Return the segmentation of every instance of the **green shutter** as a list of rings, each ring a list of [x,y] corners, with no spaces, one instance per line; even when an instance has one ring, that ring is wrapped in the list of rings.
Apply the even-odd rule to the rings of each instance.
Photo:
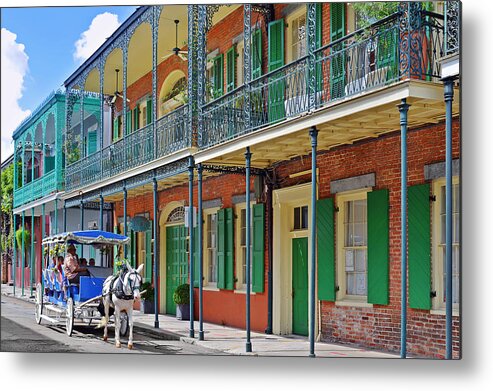
[[[119,131],[119,117],[117,116],[115,116],[113,123],[113,142],[117,140],[118,139]]]
[[[226,244],[225,265],[225,275],[226,289],[233,290],[234,288],[234,214],[232,208],[227,208],[225,212],[225,231]]]
[[[153,224],[152,226],[152,221],[150,221],[150,226],[151,228],[146,231],[145,232],[145,251],[146,255],[145,262],[145,278],[144,280],[148,282],[152,282],[152,265],[153,257],[152,250],[153,252],[152,243],[152,236],[153,230],[152,231]]]
[[[51,171],[55,168],[55,157],[53,156],[47,156],[46,155],[45,160],[44,172],[47,173]]]
[[[268,24],[268,68],[269,72],[276,70],[284,65],[284,19],[279,19]],[[284,84],[285,80],[281,75],[270,77],[269,79],[268,100],[269,104],[268,111],[270,123],[285,119],[285,106],[284,104],[285,88]]]
[[[88,156],[92,154],[97,151],[97,132],[95,131],[90,131],[92,132],[88,132],[87,152],[87,154]]]
[[[224,60],[223,58],[223,54],[221,53],[213,59],[213,87],[214,99],[215,99],[223,95],[223,64]]]
[[[226,82],[227,92],[231,91],[235,88],[236,80],[236,45],[233,45],[226,53],[227,72],[226,73]]]
[[[133,129],[134,131],[139,129],[140,128],[139,119],[139,109],[138,105],[134,108],[133,113]]]
[[[317,274],[318,296],[319,300],[335,301],[336,297],[335,280],[335,257],[334,234],[334,202],[333,198],[319,199],[316,204],[317,212]]]
[[[262,33],[261,29],[257,29],[253,32],[252,37],[252,80],[256,79],[262,75]]]
[[[345,92],[345,73],[346,61],[344,49],[344,44],[333,45],[332,52],[337,54],[332,57],[330,69],[331,90],[331,99],[332,99],[344,96]],[[330,3],[330,36],[331,42],[341,38],[345,35],[346,9],[344,3]]]
[[[220,209],[217,213],[217,233],[218,237],[217,246],[217,256],[218,278],[217,287],[221,289],[225,289],[226,285],[226,279],[225,274],[226,266],[225,268],[226,250],[226,246],[225,223],[225,209]]]
[[[389,191],[385,189],[369,192],[367,196],[367,247],[368,287],[368,303],[387,305],[389,301]]]
[[[132,113],[129,109],[126,114],[126,130],[125,135],[127,135],[131,133],[132,125]]]
[[[264,257],[265,241],[265,204],[253,204],[253,241],[252,246],[253,250],[252,259],[252,291],[255,292],[260,293],[264,292],[264,263],[265,255]]]
[[[193,229],[194,239],[194,254],[193,252],[194,259],[193,257],[194,265],[194,279],[193,283],[194,287],[199,287],[199,272],[200,268],[199,251],[199,237],[198,226]]]
[[[387,30],[383,30],[377,37],[377,43],[376,64],[378,69],[387,68],[385,80],[383,78],[375,81],[376,82],[383,82],[394,79],[398,76],[397,71],[398,71],[397,50],[398,50],[397,33],[397,29],[391,29]]]
[[[431,239],[430,216],[430,184],[422,184],[408,187],[408,243],[409,305],[411,308],[422,309],[431,309]]]
[[[146,109],[146,121],[147,125],[151,124],[153,120],[153,113],[152,98],[151,98],[147,100]]]

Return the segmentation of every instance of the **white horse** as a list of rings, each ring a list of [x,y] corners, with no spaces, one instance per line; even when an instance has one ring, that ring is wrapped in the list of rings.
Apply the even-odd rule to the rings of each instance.
[[[134,301],[140,298],[140,286],[142,282],[142,271],[144,266],[142,263],[137,269],[133,269],[127,262],[127,268],[115,276],[109,276],[105,281],[103,285],[102,294],[105,314],[98,327],[104,326],[104,341],[108,340],[108,334],[107,330],[110,313],[110,306],[114,308],[115,328],[115,339],[117,348],[121,348],[120,337],[120,316],[121,312],[126,312],[128,319],[129,332],[128,345],[129,350],[133,348],[133,321],[132,314]]]

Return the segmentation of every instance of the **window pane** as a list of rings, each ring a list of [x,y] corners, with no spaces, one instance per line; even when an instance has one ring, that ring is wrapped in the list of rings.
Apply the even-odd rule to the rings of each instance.
[[[355,255],[355,271],[360,272],[366,272],[366,251],[364,250],[356,250],[354,251]]]
[[[300,213],[301,215],[300,208],[298,207],[296,208],[294,208],[294,229],[296,230],[301,228],[301,218]]]
[[[308,227],[308,206],[303,206],[301,210],[302,214],[302,224],[301,228],[303,229],[307,229]]]

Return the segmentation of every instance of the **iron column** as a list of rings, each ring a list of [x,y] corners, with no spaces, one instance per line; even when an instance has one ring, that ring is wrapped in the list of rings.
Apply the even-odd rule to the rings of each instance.
[[[251,156],[250,147],[246,147],[245,157],[246,165],[246,209],[245,213],[246,227],[246,274],[246,331],[247,337],[246,348],[246,352],[252,352],[252,346],[250,336],[250,301],[251,267],[251,261],[250,244],[251,240],[250,235],[251,224],[250,219],[250,172]]]
[[[32,207],[31,210],[31,242],[30,263],[30,297],[33,297],[33,293],[34,273],[35,273],[34,268],[34,252],[35,254],[34,247],[34,207]]]
[[[45,205],[43,202],[42,207],[41,228],[41,243],[44,238],[45,234]],[[42,245],[41,244],[41,248],[42,260],[44,261],[44,253]],[[43,264],[44,262],[42,262],[42,267],[43,269]],[[43,283],[43,279],[41,279],[42,284]],[[46,266],[48,266],[47,264]]]
[[[123,211],[124,217],[123,215],[124,225],[124,236],[127,236],[127,191],[126,184],[124,184],[123,191],[124,195],[123,204]],[[129,245],[125,244],[124,247],[124,257],[126,260],[128,251],[127,246]]]
[[[66,232],[67,232],[67,214],[66,201],[64,201],[63,219],[63,231]]]
[[[453,280],[452,275],[453,271],[452,258],[453,225],[452,224],[453,205],[452,162],[452,105],[454,94],[453,86],[454,78],[448,78],[444,80],[444,97],[446,108],[446,127],[445,131],[446,145],[446,160],[445,164],[446,168],[446,255],[446,279],[445,283],[446,311],[446,359],[452,359],[452,339],[453,325],[452,321],[453,301],[453,295],[452,288]]]
[[[153,233],[154,237],[153,244],[154,266],[154,274],[153,278],[154,290],[154,310],[155,316],[154,327],[159,329],[158,304],[158,274],[159,270],[158,265],[159,258],[158,249],[158,223],[157,225],[158,217],[158,187],[156,178],[154,175],[153,180]]]
[[[84,205],[82,196],[81,195],[80,208],[80,222],[81,230],[84,230]],[[83,257],[84,249],[83,245],[81,245],[80,248],[80,258],[82,258]]]
[[[25,211],[22,211],[22,253],[21,257],[22,261],[21,268],[21,295],[24,296],[24,287],[25,257]]]
[[[404,98],[398,106],[400,114],[401,138],[401,353],[400,358],[406,358],[407,324],[407,118],[409,106]]]
[[[13,236],[13,263],[12,261],[13,267],[13,292],[15,298],[16,281],[16,277],[17,259],[17,246],[18,246],[16,238],[16,222],[17,218],[16,214],[13,214],[13,231],[14,229]]]
[[[189,235],[189,268],[190,282],[189,286],[190,294],[190,331],[189,335],[192,339],[194,336],[194,298],[193,296],[194,292],[193,288],[194,280],[194,272],[193,251],[194,247],[193,226],[193,188],[194,166],[194,161],[192,156],[190,156],[188,170],[189,168],[189,211],[188,215]]]
[[[316,171],[317,165],[316,161],[317,157],[317,143],[318,131],[316,127],[312,127],[309,132],[311,138],[312,158],[312,170],[311,202],[311,259],[310,282],[310,313],[309,336],[310,350],[309,357],[315,357],[315,302],[316,298],[315,294],[316,246],[316,210],[317,182]]]
[[[100,193],[99,218],[99,228],[100,230],[104,230],[103,223],[103,214],[104,198],[102,194],[103,193]]]
[[[54,217],[55,221],[54,225],[55,233],[58,234],[58,200],[59,199],[55,198],[54,203]]]
[[[200,162],[197,166],[198,178],[198,218],[197,216],[198,224],[198,246],[199,268],[198,272],[199,290],[199,340],[204,341],[203,318],[203,231],[203,223],[202,200],[202,165]]]

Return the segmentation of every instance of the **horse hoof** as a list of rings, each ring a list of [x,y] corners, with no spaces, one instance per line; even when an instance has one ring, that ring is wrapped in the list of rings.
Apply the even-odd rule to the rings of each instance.
[[[121,343],[120,342],[116,342],[116,348],[120,348],[121,347]]]
[[[103,339],[106,343],[108,339],[108,337],[104,336],[106,337],[103,337]]]
[[[132,350],[133,348],[133,344],[128,344],[128,349]]]

